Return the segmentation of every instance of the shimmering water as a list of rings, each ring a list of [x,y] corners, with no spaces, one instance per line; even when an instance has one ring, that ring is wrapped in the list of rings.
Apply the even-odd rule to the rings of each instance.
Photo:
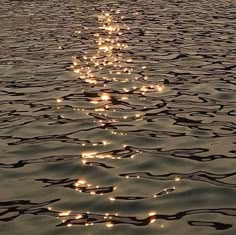
[[[87,234],[163,234],[174,235],[205,234],[236,234],[236,177],[235,166],[236,92],[235,67],[236,51],[236,15],[235,0],[204,0],[198,1],[184,0],[92,1],[72,0],[30,1],[2,0],[0,7],[0,139],[1,152],[0,167],[0,235],[45,234]]]

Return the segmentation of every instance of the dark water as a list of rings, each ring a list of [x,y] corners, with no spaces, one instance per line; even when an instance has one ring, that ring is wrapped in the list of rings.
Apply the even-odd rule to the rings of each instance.
[[[235,164],[236,94],[235,65],[236,33],[236,14],[235,1],[222,0],[194,1],[183,0],[95,1],[69,0],[33,1],[2,0],[0,7],[0,144],[1,148],[0,171],[0,235],[43,234],[150,234],[186,235],[193,234],[236,234],[236,179]]]

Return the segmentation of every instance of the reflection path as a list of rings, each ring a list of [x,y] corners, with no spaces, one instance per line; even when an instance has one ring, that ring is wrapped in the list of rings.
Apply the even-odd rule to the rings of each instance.
[[[127,225],[125,233],[132,233],[136,227],[144,227],[141,233],[158,233],[160,229],[169,234],[175,234],[177,225],[181,234],[193,234],[200,226],[204,234],[209,234],[217,230],[226,230],[235,234],[235,222],[236,210],[233,206],[235,199],[235,128],[236,103],[235,70],[235,20],[232,1],[136,1],[115,2],[111,1],[92,2],[60,1],[53,0],[49,2],[27,1],[4,3],[0,6],[3,24],[0,33],[0,47],[3,55],[0,59],[0,133],[1,157],[0,162],[1,188],[5,189],[0,195],[0,223],[12,229],[13,220],[17,229],[8,232],[14,234],[23,229],[22,221],[15,218],[21,217],[39,228],[42,224],[36,224],[34,218],[56,219],[54,225],[43,222],[46,234],[54,229],[64,233],[63,227],[79,226],[88,227],[96,224],[96,232],[100,234],[117,225]],[[65,228],[68,233],[74,230]]]
[[[0,208],[2,212],[0,214],[0,221],[10,221],[16,218],[21,215],[43,215],[55,217],[61,220],[61,223],[57,224],[57,226],[66,226],[70,227],[74,225],[81,225],[90,226],[98,224],[105,224],[106,227],[112,227],[119,224],[126,224],[138,226],[145,226],[158,220],[160,221],[165,220],[169,221],[174,220],[180,220],[181,218],[193,215],[208,214],[218,214],[223,215],[229,217],[236,217],[236,209],[234,208],[203,209],[196,209],[185,211],[170,215],[158,214],[155,212],[150,212],[148,216],[142,219],[132,216],[123,216],[116,214],[94,214],[89,212],[83,213],[77,213],[69,211],[58,212],[47,206],[59,200],[60,199],[55,199],[55,200],[38,203],[32,203],[31,201],[25,200],[2,202],[0,202]],[[223,230],[227,229],[231,227],[231,225],[225,223],[197,221],[189,221],[190,226],[206,226],[213,227],[217,230]],[[160,227],[164,227],[164,225],[160,225]]]

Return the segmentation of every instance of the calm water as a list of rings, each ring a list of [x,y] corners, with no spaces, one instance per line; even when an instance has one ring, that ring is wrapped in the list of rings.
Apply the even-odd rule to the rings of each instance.
[[[0,235],[33,234],[37,235],[112,234],[182,235],[199,234],[207,235],[224,234],[236,235],[236,177],[235,166],[236,92],[235,67],[236,53],[236,15],[235,0],[204,0],[200,1],[182,0],[94,1],[72,0],[30,1],[2,0],[0,7],[0,139],[1,152],[0,167]]]

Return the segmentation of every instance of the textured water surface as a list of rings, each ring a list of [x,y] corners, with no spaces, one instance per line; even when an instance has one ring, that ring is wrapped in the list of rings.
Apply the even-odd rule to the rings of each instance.
[[[71,0],[32,1],[2,0],[0,7],[0,101],[0,235],[11,235],[34,234],[38,235],[67,234],[163,234],[174,235],[204,234],[236,234],[236,174],[235,167],[236,149],[235,145],[236,115],[236,33],[236,9],[234,0],[207,0],[195,1],[183,0],[93,1]]]

